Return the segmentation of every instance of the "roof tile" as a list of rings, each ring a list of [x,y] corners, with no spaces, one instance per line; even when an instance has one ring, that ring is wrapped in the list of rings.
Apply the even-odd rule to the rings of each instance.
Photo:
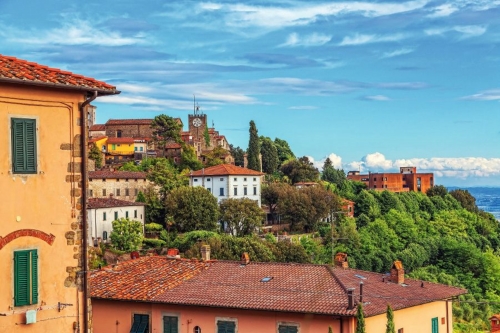
[[[222,164],[218,165],[191,172],[190,176],[214,176],[235,175],[253,175],[260,176],[264,174],[264,173],[230,164]]]

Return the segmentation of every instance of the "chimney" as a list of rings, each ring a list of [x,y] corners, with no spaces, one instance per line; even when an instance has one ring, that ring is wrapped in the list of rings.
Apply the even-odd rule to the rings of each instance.
[[[247,252],[244,252],[241,257],[241,264],[246,265],[248,265],[250,263],[250,259],[249,256]]]
[[[363,303],[363,286],[364,286],[363,282],[360,282],[359,289],[360,290],[359,293],[360,291],[359,298],[359,302],[362,303]]]
[[[349,288],[347,289],[348,301],[348,310],[352,310],[354,307],[354,296],[353,294],[354,288]]]
[[[201,256],[203,261],[209,261],[210,259],[210,246],[208,245],[202,245],[201,248]]]
[[[345,269],[348,268],[348,264],[347,257],[348,257],[346,253],[344,253],[340,252],[336,254],[334,260],[334,266],[336,267],[340,267]]]
[[[401,261],[398,260],[393,263],[390,273],[390,281],[394,283],[401,284],[405,283],[404,282],[404,270]]]

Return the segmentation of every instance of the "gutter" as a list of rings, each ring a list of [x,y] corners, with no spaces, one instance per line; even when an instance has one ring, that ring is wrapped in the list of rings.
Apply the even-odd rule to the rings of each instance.
[[[92,101],[96,99],[98,95],[98,91],[93,91],[93,95],[89,97],[80,105],[81,121],[81,131],[82,171],[82,228],[83,262],[82,266],[84,275],[83,276],[83,297],[84,301],[83,308],[84,317],[83,326],[83,333],[88,333],[89,312],[88,301],[89,303],[88,292],[88,254],[87,215],[88,168],[87,165],[88,155],[86,143],[87,139],[87,114],[85,109]]]

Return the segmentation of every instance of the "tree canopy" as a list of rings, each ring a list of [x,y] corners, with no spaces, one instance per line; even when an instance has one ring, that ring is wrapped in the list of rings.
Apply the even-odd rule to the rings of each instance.
[[[172,142],[179,143],[182,141],[180,135],[182,128],[181,123],[176,119],[166,115],[162,114],[154,118],[151,124],[152,131],[153,141],[158,147],[162,147],[164,156],[165,156],[165,150],[167,144]]]
[[[241,237],[255,233],[257,228],[261,226],[264,219],[264,213],[255,201],[247,198],[235,199],[231,198],[225,200],[220,203],[220,220],[226,224],[226,230],[231,234]]]
[[[276,172],[279,164],[278,153],[275,145],[273,141],[269,137],[265,137],[261,136],[260,140],[262,159],[262,171],[267,174],[272,174]]]
[[[281,166],[281,172],[286,176],[287,176],[291,183],[294,184],[300,182],[315,182],[319,180],[319,172],[317,168],[310,162],[308,157],[304,156],[298,159],[290,160]]]
[[[256,126],[253,120],[250,121],[249,134],[249,143],[247,151],[247,162],[248,160],[247,168],[257,171],[261,171],[260,154],[260,147],[258,133]]]

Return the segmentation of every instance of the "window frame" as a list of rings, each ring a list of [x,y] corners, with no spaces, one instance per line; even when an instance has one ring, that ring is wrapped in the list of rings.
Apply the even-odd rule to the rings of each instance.
[[[140,312],[132,312],[131,315],[131,324],[130,333],[138,333],[142,332],[147,333],[151,332],[150,327],[151,329],[151,315],[150,313]],[[143,331],[139,331],[140,325],[141,324],[137,324],[138,327],[135,328],[135,330],[133,330],[135,321],[135,316],[139,316],[139,317],[143,316],[147,316],[148,318],[147,325]]]
[[[216,317],[215,320],[215,332],[218,333],[219,333],[219,322],[230,322],[234,323],[234,333],[237,333],[238,331],[238,322],[237,318],[229,317]]]
[[[38,174],[39,156],[39,134],[38,136],[39,116],[14,115],[9,115],[9,132],[10,160],[9,167],[12,174],[24,174],[22,175]],[[33,160],[25,156],[23,158],[23,167],[20,171],[16,166],[17,155],[14,148],[16,144],[15,136],[14,123],[19,123],[24,124],[22,138],[23,144],[23,148],[26,152],[26,140],[27,136],[26,129],[26,124],[29,123],[34,124],[32,136],[33,140],[33,151],[31,152],[33,156]],[[28,166],[30,159],[33,166]]]
[[[179,326],[180,322],[180,318],[179,314],[167,313],[162,313],[162,331],[160,332],[166,333],[178,333],[181,331]],[[170,330],[170,332],[168,332],[164,329],[166,329],[165,324],[165,318],[176,318],[177,320],[177,325],[176,330],[177,331],[173,332]]]
[[[38,304],[39,294],[39,270],[38,249],[27,249],[25,250],[18,250],[13,252],[14,260],[13,258],[14,263],[13,272],[14,292],[13,299],[15,307]],[[24,267],[20,267],[24,263],[20,260],[26,260],[25,266],[28,270],[28,272],[24,271],[19,271]],[[25,280],[27,285],[21,286]],[[28,290],[23,291],[23,287]],[[24,292],[24,296],[20,294]]]
[[[277,322],[277,324],[276,329],[277,333],[281,333],[280,328],[283,327],[288,327],[290,328],[295,327],[296,329],[296,333],[300,333],[300,324],[296,322]],[[287,332],[286,330],[285,332]]]

